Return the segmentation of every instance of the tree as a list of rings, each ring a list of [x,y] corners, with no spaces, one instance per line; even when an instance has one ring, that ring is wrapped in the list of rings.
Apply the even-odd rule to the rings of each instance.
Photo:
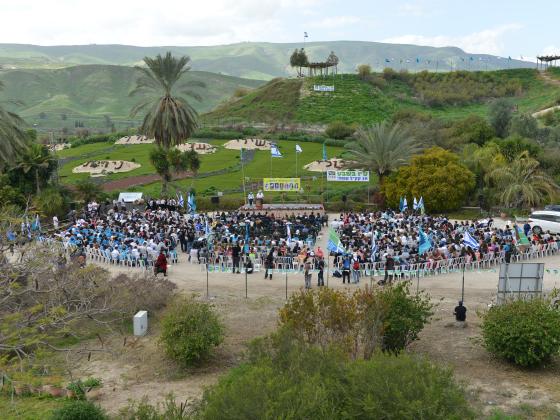
[[[498,197],[499,200],[504,206],[517,208],[522,207],[526,208],[539,205],[557,194],[560,188],[549,175],[540,170],[540,163],[535,159],[529,156],[529,152],[524,151],[508,164],[494,169],[487,176],[488,181],[494,184],[499,192]]]
[[[512,107],[511,102],[505,99],[499,99],[492,103],[489,110],[490,122],[493,127],[495,131],[497,136],[503,138],[507,137],[512,117]]]
[[[167,149],[161,147],[157,147],[150,152],[150,160],[157,172],[162,177],[162,187],[161,192],[165,195],[168,189],[168,183],[172,181],[173,173],[183,171],[190,169],[195,173],[197,172],[200,166],[200,161],[196,152],[192,151],[182,152],[177,148]]]
[[[291,67],[297,67],[298,69],[298,77],[302,77],[303,76],[302,71],[302,67],[304,67],[308,66],[309,62],[308,63],[308,58],[303,48],[299,49],[301,50],[295,49],[290,58],[290,63]]]
[[[513,135],[504,139],[496,139],[495,142],[499,147],[502,154],[507,160],[508,162],[512,162],[514,160],[524,151],[528,152],[529,156],[536,158],[541,154],[542,150],[540,146],[535,142],[517,135]]]
[[[45,146],[39,144],[33,143],[28,146],[28,147],[23,153],[14,168],[16,169],[20,169],[24,174],[33,173],[36,192],[38,195],[41,191],[41,185],[45,185],[48,180],[40,176],[43,171],[48,173],[48,169],[56,164],[56,160]]]
[[[475,186],[475,176],[467,167],[459,162],[459,157],[455,154],[438,147],[425,150],[423,154],[413,157],[410,165],[402,167],[394,175],[387,179],[384,185],[385,193],[390,206],[397,207],[400,197],[423,197],[427,212],[443,212],[456,209],[464,203],[468,194]]]
[[[370,65],[368,64],[361,64],[357,66],[357,72],[359,77],[363,80],[364,80],[369,76],[371,75],[372,71],[372,69]]]
[[[496,136],[493,127],[483,118],[476,115],[472,115],[454,124],[452,131],[452,136],[456,143],[463,144],[474,143],[478,145],[482,145]]]
[[[77,181],[74,187],[77,198],[85,203],[90,202],[94,200],[98,200],[104,194],[100,186],[88,179]]]
[[[26,142],[26,135],[23,129],[23,120],[16,114],[5,109],[0,101],[0,171],[20,153],[24,150]],[[0,81],[0,91],[2,91],[4,86],[3,82]],[[15,104],[18,102],[10,101],[11,104]]]
[[[529,138],[533,139],[537,138],[539,134],[538,121],[533,117],[529,114],[521,114],[513,117],[511,121],[511,134],[519,136],[525,138]]]
[[[196,111],[184,97],[190,97],[201,101],[201,96],[192,88],[203,88],[206,84],[194,80],[183,82],[182,78],[190,69],[188,56],[183,56],[179,58],[174,57],[168,51],[165,56],[158,55],[154,58],[145,57],[144,61],[147,67],[135,66],[140,75],[136,82],[136,88],[129,94],[132,96],[139,95],[143,98],[134,106],[131,112],[132,117],[143,111],[146,112],[139,131],[150,138],[154,138],[157,145],[162,148],[169,149],[182,143],[192,136],[198,125],[198,115]]]
[[[383,184],[384,179],[399,167],[408,163],[410,157],[419,151],[421,147],[410,133],[410,131],[399,124],[390,125],[386,122],[377,123],[366,128],[361,128],[356,132],[356,141],[347,145],[348,153],[348,160],[354,161],[347,166],[353,168],[370,170],[376,173],[379,177],[380,184]]]

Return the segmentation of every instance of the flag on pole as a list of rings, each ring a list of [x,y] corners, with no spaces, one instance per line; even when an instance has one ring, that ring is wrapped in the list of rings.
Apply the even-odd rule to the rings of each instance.
[[[248,254],[249,252],[249,242],[250,238],[249,233],[249,223],[247,220],[245,223],[245,239],[244,250],[245,254]]]
[[[418,208],[418,203],[416,197],[413,197],[413,209],[414,211],[418,210],[419,206]]]
[[[187,203],[188,213],[194,214],[195,212],[196,214],[196,203],[194,193],[191,192],[189,195]]]
[[[430,238],[420,227],[419,234],[419,242],[418,249],[419,255],[422,255],[428,251],[432,248],[432,243]]]
[[[470,247],[474,250],[479,250],[480,246],[479,242],[467,231],[466,230],[463,236],[463,244]]]
[[[407,210],[408,208],[407,200],[405,196],[404,198],[401,198],[400,205],[400,211],[403,212]]]
[[[283,157],[278,148],[274,143],[272,146],[271,144],[271,156],[274,157],[279,158]]]
[[[515,232],[514,239],[514,243],[519,250],[523,251],[525,250],[530,246],[530,242],[522,228],[515,224],[514,227]]]
[[[298,153],[302,153],[302,149],[299,144],[296,144],[295,149],[297,154]]]
[[[308,38],[308,33],[306,32],[304,32],[304,38]]]
[[[287,223],[286,225],[287,231],[287,241],[288,247],[291,243],[291,239],[292,239],[291,235],[291,231],[290,227],[291,223]]]
[[[322,159],[323,161],[327,161],[328,159],[326,145],[327,144],[323,143],[322,150]]]
[[[403,197],[400,197],[399,202],[399,211],[401,211],[402,213],[403,205]]]
[[[328,239],[327,248],[330,252],[339,253],[345,253],[345,249],[342,244],[338,235],[332,228],[329,228],[329,234]]]
[[[36,217],[32,225],[32,230],[35,231],[39,231],[41,230],[41,226],[39,216],[40,215],[36,214]]]
[[[184,207],[184,198],[182,194],[182,192],[179,196],[178,200],[178,204],[180,207]]]
[[[376,258],[376,256],[375,255],[378,249],[375,239],[373,239],[373,233],[372,235],[372,242],[370,258],[371,262],[375,262]]]
[[[424,215],[425,210],[423,197],[421,196],[418,202],[418,209],[420,209],[422,215],[423,213]]]

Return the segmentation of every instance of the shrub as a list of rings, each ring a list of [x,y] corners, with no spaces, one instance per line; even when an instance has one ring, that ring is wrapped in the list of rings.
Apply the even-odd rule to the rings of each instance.
[[[474,418],[467,404],[464,391],[454,380],[450,371],[436,366],[424,360],[405,355],[394,356],[377,354],[370,360],[351,361],[331,350],[323,352],[316,348],[295,345],[285,337],[277,337],[272,345],[263,339],[255,347],[251,361],[232,370],[215,385],[205,392],[197,414],[199,419],[302,418],[316,419],[405,418],[445,419]]]
[[[326,135],[331,138],[340,140],[351,136],[355,132],[355,128],[344,123],[340,121],[336,121],[329,124],[325,131]]]
[[[182,420],[190,418],[187,403],[177,403],[173,394],[167,394],[163,403],[158,403],[155,405],[151,405],[148,401],[146,396],[139,401],[131,401],[128,406],[119,411],[119,418],[134,420]]]
[[[527,367],[539,365],[549,360],[553,356],[560,353],[560,311],[553,308],[548,300],[540,299],[534,299],[529,301],[517,300],[491,308],[484,316],[482,326],[483,337],[486,348],[493,354],[521,366]]]
[[[324,349],[333,345],[355,358],[360,351],[366,359],[377,350],[397,352],[405,348],[411,341],[415,340],[432,313],[432,306],[427,295],[420,294],[415,296],[409,294],[408,283],[403,282],[394,286],[382,288],[378,287],[359,289],[352,294],[340,290],[322,289],[308,291],[304,290],[293,294],[286,305],[280,311],[280,325],[292,330],[294,335],[304,343],[319,346]]]
[[[167,355],[184,366],[189,366],[207,357],[213,347],[217,346],[223,341],[224,333],[224,327],[217,315],[209,304],[189,298],[180,301],[171,306],[162,321],[162,333],[160,339]]]
[[[385,180],[383,187],[387,198],[388,204],[394,208],[398,206],[399,198],[404,196],[410,198],[423,196],[428,212],[444,212],[459,208],[466,200],[468,193],[475,187],[475,176],[466,166],[459,162],[459,157],[455,154],[438,147],[434,147],[424,151],[424,153],[413,157],[410,165],[402,167],[395,173]]]
[[[100,407],[88,401],[76,400],[66,404],[61,408],[54,411],[51,417],[52,420],[103,420],[108,418]]]
[[[368,64],[361,64],[357,66],[357,72],[359,76],[362,80],[364,80],[369,76],[371,75],[372,69],[370,65]]]

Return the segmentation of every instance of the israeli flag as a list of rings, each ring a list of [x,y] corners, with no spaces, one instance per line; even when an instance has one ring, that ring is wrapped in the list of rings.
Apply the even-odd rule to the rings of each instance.
[[[376,256],[375,255],[378,250],[378,247],[376,242],[373,238],[372,240],[372,245],[370,258],[371,262],[375,262],[376,258]]]
[[[292,239],[290,226],[291,224],[292,223],[288,223],[286,224],[287,232],[287,241],[288,247],[291,243],[291,239]]]
[[[463,236],[463,244],[470,247],[474,250],[478,250],[480,247],[479,242],[467,231],[466,230]]]
[[[183,193],[181,193],[178,198],[178,204],[180,207],[184,207],[184,198],[182,194]]]
[[[187,203],[188,212],[192,214],[196,213],[196,205],[195,198],[193,193],[190,193]]]
[[[403,212],[407,210],[408,208],[407,200],[405,196],[403,199],[402,209],[401,211]]]
[[[274,157],[280,158],[283,157],[279,150],[277,146],[273,144],[272,146],[271,144],[271,156]]]
[[[414,197],[413,200],[413,209],[414,211],[418,210],[419,206],[418,208],[418,203],[416,197]]]
[[[420,209],[423,214],[425,210],[423,197],[421,196],[418,202],[418,209]]]
[[[418,251],[419,255],[422,255],[428,251],[432,248],[432,243],[430,238],[420,227],[419,234],[419,240]]]
[[[295,149],[297,154],[298,153],[302,153],[302,149],[299,144],[296,144]]]

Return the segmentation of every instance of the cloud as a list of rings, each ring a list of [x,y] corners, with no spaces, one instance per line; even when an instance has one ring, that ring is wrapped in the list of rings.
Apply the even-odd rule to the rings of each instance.
[[[151,0],[120,1],[108,0],[59,0],[52,2],[33,0],[19,0],[2,7],[2,24],[0,28],[0,38],[2,42],[31,43],[43,45],[105,43],[119,43],[145,46],[156,45],[202,45],[239,42],[251,40],[288,40],[291,35],[288,27],[294,16],[306,15],[320,4],[318,0],[206,0],[201,2],[178,0],[160,0],[155,3]]]
[[[560,55],[560,47],[553,45],[549,45],[542,49],[542,53],[538,55]]]
[[[407,15],[418,16],[427,16],[431,13],[426,6],[418,2],[412,3],[406,3],[400,6],[398,10],[399,14],[409,16]]]
[[[312,28],[330,29],[334,29],[351,25],[362,22],[362,18],[355,16],[337,16],[333,17],[327,17],[321,20],[309,23],[308,26]]]
[[[508,32],[521,29],[522,25],[512,23],[481,31],[468,34],[464,36],[453,37],[440,35],[441,36],[406,35],[389,38],[382,41],[387,42],[401,44],[408,44],[425,45],[437,47],[454,46],[461,48],[467,52],[474,53],[482,53],[499,55],[503,52],[504,46],[501,38]]]

